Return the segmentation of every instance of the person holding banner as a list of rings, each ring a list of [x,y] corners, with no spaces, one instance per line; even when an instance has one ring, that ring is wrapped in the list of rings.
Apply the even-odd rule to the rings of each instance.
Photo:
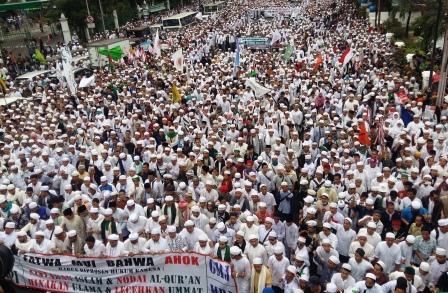
[[[108,242],[107,242],[105,251],[104,255],[108,257],[114,257],[127,256],[129,252],[125,250],[124,243],[120,241],[119,240],[119,236],[116,234],[112,234],[108,236]]]
[[[145,246],[147,242],[145,238],[139,236],[139,234],[134,232],[129,235],[128,239],[124,241],[124,249],[129,252],[128,256],[132,256],[137,254],[148,253],[151,251],[145,247]]]
[[[162,253],[167,252],[169,251],[169,247],[166,239],[162,237],[161,236],[161,232],[160,228],[153,228],[151,231],[151,239],[149,239],[145,245],[145,249],[146,249],[151,253]]]
[[[235,246],[230,247],[230,252],[232,260],[231,264],[232,272],[232,276],[235,280],[237,284],[238,290],[241,293],[247,293],[251,292],[250,286],[251,284],[250,279],[251,281],[251,266],[249,260],[242,253],[241,249]]]
[[[45,235],[43,231],[37,231],[35,234],[35,238],[30,241],[31,243],[30,242],[29,252],[36,253],[48,254],[51,253],[52,248],[53,249],[54,245],[50,240],[46,239],[45,240]]]
[[[105,245],[99,240],[96,239],[92,236],[88,236],[85,240],[85,244],[83,248],[85,253],[85,256],[90,257],[101,257],[105,255],[106,249]]]

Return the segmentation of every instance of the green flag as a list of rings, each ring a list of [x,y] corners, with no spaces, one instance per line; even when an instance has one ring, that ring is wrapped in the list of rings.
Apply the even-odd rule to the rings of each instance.
[[[109,57],[115,61],[119,61],[123,55],[123,52],[120,46],[116,46],[112,48],[108,50],[109,49],[99,49],[98,52],[100,54]]]
[[[288,44],[284,52],[283,58],[285,61],[289,60],[293,52],[293,46],[290,44]]]
[[[47,62],[44,56],[40,51],[40,50],[36,48],[35,51],[34,57],[39,63],[43,64],[47,64]]]

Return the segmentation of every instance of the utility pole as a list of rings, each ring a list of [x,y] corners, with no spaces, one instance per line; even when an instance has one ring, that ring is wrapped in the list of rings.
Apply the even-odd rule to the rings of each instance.
[[[103,11],[102,4],[101,0],[98,0],[99,4],[100,12],[102,20],[103,31],[105,31],[105,24]]]
[[[443,54],[440,72],[440,78],[437,96],[437,106],[441,106],[442,103],[445,95],[447,85],[448,67],[448,25],[445,29],[444,40],[443,50]]]
[[[90,13],[90,11],[88,1],[89,0],[85,0],[86,4],[87,12],[88,12],[88,16],[92,15]]]
[[[433,45],[430,62],[430,69],[429,82],[427,92],[427,99],[426,101],[428,105],[430,102],[431,97],[432,93],[433,77],[433,72],[435,57],[438,34],[441,17],[442,10],[443,6],[442,0],[438,0],[438,9],[435,28],[434,34]]]

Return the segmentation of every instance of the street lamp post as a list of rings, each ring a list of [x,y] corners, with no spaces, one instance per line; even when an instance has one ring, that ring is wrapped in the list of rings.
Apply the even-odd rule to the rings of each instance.
[[[142,11],[144,19],[146,20],[144,21],[147,21],[149,14],[149,8],[147,3],[146,0],[143,3],[143,11]]]
[[[448,67],[448,27],[447,25],[445,32],[443,50],[442,63],[440,71],[440,77],[438,90],[437,97],[437,106],[441,106],[443,100],[445,95],[447,83]]]
[[[442,4],[442,0],[438,0],[438,8],[436,22],[434,34],[433,46],[431,55],[430,64],[430,69],[429,82],[427,92],[427,103],[429,103],[431,98],[432,93],[433,79],[433,72],[435,57],[438,34],[438,31],[441,17],[443,2]]]
[[[103,31],[105,31],[105,26],[104,15],[103,11],[102,4],[101,0],[98,0],[100,12],[102,20]]]
[[[141,19],[142,17],[142,10],[141,6],[137,4],[137,15],[138,19]]]

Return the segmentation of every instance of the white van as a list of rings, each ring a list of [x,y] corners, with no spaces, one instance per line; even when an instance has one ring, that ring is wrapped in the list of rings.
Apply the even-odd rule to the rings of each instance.
[[[196,17],[195,17],[198,12],[186,12],[178,14],[162,19],[162,23],[163,29],[179,29],[186,26],[196,22]]]
[[[51,72],[51,70],[38,70],[30,72],[29,72],[19,76],[14,80],[14,86],[16,87],[20,87],[20,85],[21,85],[34,79],[34,78],[42,75],[43,76],[48,76]]]

